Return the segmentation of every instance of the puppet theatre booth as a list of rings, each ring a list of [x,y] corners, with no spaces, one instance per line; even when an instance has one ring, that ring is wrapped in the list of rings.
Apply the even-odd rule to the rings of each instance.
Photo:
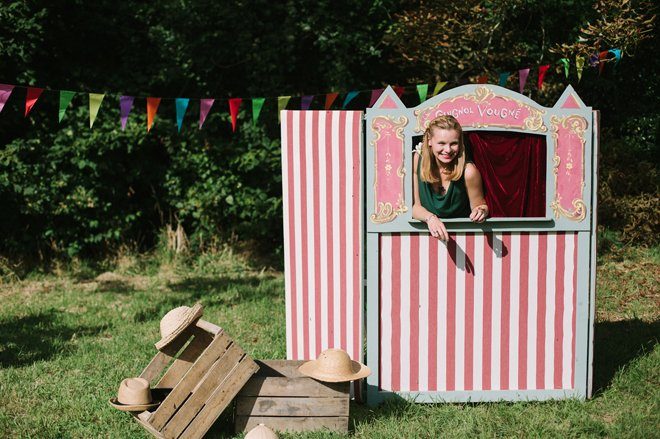
[[[406,108],[391,87],[365,113],[357,111],[281,111],[287,355],[290,360],[313,360],[323,350],[334,347],[345,349],[353,359],[366,362],[373,372],[366,382],[366,398],[371,405],[390,397],[402,397],[419,402],[504,401],[586,398],[591,395],[595,285],[596,181],[599,114],[585,105],[569,85],[553,108],[543,107],[521,94],[495,85],[466,85],[446,91],[413,108]],[[430,121],[442,114],[452,114],[461,123],[472,160],[481,173],[490,217],[480,225],[466,219],[443,219],[451,237],[446,243],[430,236],[426,224],[412,218],[413,151]]]

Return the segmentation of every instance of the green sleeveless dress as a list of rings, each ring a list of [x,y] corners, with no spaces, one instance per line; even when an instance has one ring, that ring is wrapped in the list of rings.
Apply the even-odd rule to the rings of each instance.
[[[422,181],[419,169],[422,158],[420,154],[418,164],[418,185],[420,202],[426,209],[440,218],[468,218],[471,212],[464,175],[457,181],[451,181],[445,194],[439,194],[434,191],[432,185],[429,183]]]

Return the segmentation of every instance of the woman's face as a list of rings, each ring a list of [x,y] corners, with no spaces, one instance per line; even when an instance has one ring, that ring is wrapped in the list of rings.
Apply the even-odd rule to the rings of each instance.
[[[430,145],[432,154],[440,163],[449,164],[456,158],[459,152],[459,144],[460,140],[458,131],[452,129],[448,130],[446,129],[432,128],[432,135],[430,139]]]

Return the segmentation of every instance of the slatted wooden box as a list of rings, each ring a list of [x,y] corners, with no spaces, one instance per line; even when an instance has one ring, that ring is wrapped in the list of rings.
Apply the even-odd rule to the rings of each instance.
[[[202,438],[238,392],[259,367],[220,327],[200,319],[197,323],[188,328],[162,351],[156,354],[140,376],[150,381],[154,398],[164,398],[159,406],[151,411],[133,414],[138,422],[156,438]],[[156,384],[153,382],[163,374]]]
[[[240,391],[235,400],[235,432],[248,431],[260,423],[274,430],[299,432],[326,429],[344,433],[348,432],[350,383],[322,383],[299,373],[297,369],[305,361],[271,360],[257,361],[259,370]]]

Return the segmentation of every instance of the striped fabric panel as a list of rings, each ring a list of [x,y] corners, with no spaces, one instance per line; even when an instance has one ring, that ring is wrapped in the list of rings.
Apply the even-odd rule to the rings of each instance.
[[[315,359],[326,348],[343,348],[353,359],[362,360],[362,261],[361,186],[362,112],[340,111],[284,111],[281,113],[285,278],[287,358],[295,360]]]
[[[380,236],[380,389],[394,391],[440,391],[574,389],[576,287],[577,283],[577,233],[561,233],[524,233],[458,234],[446,245],[426,234],[384,234]]]

